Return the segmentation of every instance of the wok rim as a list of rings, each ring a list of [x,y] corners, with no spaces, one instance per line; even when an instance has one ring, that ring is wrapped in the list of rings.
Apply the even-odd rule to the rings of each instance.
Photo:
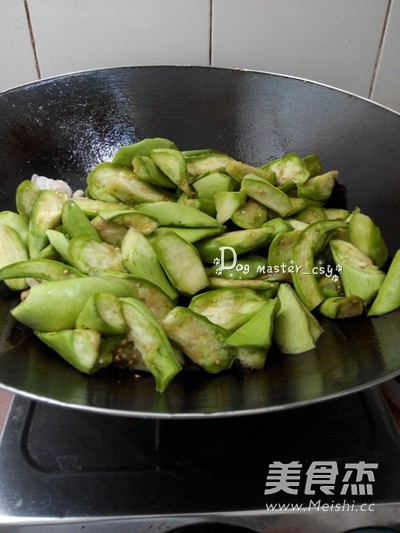
[[[229,418],[257,415],[265,415],[293,409],[303,408],[314,404],[333,400],[361,392],[368,389],[377,387],[399,375],[399,371],[395,370],[372,380],[345,389],[306,399],[263,407],[228,410],[189,412],[156,412],[100,407],[73,402],[63,401],[32,392],[21,390],[16,387],[0,383],[0,389],[10,393],[36,402],[45,403],[56,407],[73,409],[99,415],[170,420],[181,420]],[[0,92],[0,98],[7,97],[10,93],[27,88],[35,87],[59,80],[73,78],[97,73],[114,72],[125,70],[145,70],[150,69],[161,70],[178,69],[176,70],[195,69],[209,71],[225,71],[265,75],[277,78],[294,80],[328,89],[366,102],[400,117],[400,112],[386,105],[354,92],[332,85],[307,78],[290,74],[250,68],[210,65],[184,64],[145,64],[141,65],[122,65],[101,67],[72,71],[44,77],[5,89]]]
[[[0,91],[0,96],[6,95],[9,92],[36,85],[53,81],[64,78],[90,74],[91,73],[109,71],[114,71],[128,69],[164,69],[173,68],[182,69],[193,68],[197,69],[246,72],[296,80],[330,89],[363,100],[386,110],[400,116],[400,112],[386,105],[376,101],[369,97],[364,96],[352,91],[341,88],[340,87],[300,76],[293,75],[282,72],[278,72],[259,69],[255,69],[240,67],[221,66],[215,65],[187,64],[158,64],[150,65],[145,64],[141,65],[127,65],[109,66],[71,71],[45,77],[8,88],[4,90]]]
[[[393,371],[385,376],[354,387],[315,397],[288,403],[250,409],[220,411],[210,412],[173,412],[169,413],[161,412],[127,410],[101,407],[89,406],[77,403],[63,401],[20,390],[14,387],[0,384],[0,388],[5,391],[38,403],[44,403],[56,407],[66,409],[72,409],[97,415],[101,415],[114,416],[126,418],[142,418],[156,420],[198,420],[243,417],[248,416],[266,415],[290,410],[306,408],[313,405],[334,400],[355,394],[378,387],[384,383],[390,381],[400,374],[398,371]]]

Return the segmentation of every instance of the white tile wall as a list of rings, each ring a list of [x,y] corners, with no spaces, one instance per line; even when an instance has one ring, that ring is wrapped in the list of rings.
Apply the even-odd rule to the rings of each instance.
[[[384,0],[250,0],[214,0],[213,17],[213,48],[212,59],[214,64],[221,65],[245,67],[299,76],[343,88],[364,96],[368,96],[376,60],[377,52],[383,29],[388,2]]]
[[[391,6],[387,23],[387,29],[382,44],[382,48],[372,92],[372,98],[394,109],[400,110],[400,0],[392,0]]]
[[[137,64],[180,64],[184,63],[209,64],[209,0],[28,0],[42,76],[46,77],[61,73],[101,67]]]
[[[373,99],[400,111],[400,0],[0,0],[0,90],[38,78],[25,5],[28,7],[41,77],[46,77],[66,72],[118,65],[171,64],[187,64],[229,66],[273,71],[320,81]]]
[[[25,9],[23,0],[0,0],[0,90],[23,84],[37,79],[37,75],[29,31],[27,23]]]

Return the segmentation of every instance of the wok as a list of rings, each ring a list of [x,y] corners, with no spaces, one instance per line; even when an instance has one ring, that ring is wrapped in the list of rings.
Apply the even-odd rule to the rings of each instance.
[[[302,155],[317,152],[326,170],[337,169],[340,173],[338,186],[334,193],[336,205],[351,208],[358,206],[380,226],[392,254],[400,245],[400,117],[397,113],[357,96],[309,81],[268,73],[204,67],[126,67],[98,70],[66,75],[33,83],[4,92],[0,96],[0,209],[15,209],[14,196],[17,184],[34,173],[68,181],[75,189],[84,187],[87,174],[96,163],[110,159],[118,147],[149,137],[159,136],[173,139],[181,149],[214,148],[257,166],[292,150]],[[2,287],[0,297],[0,382],[2,387],[27,396],[61,405],[110,414],[155,417],[216,417],[275,411],[331,398],[372,386],[400,373],[400,311],[378,318],[363,318],[339,321],[322,321],[325,330],[315,350],[299,355],[286,356],[271,351],[264,370],[247,373],[227,372],[214,376],[199,372],[181,372],[164,394],[155,393],[152,376],[135,379],[132,373],[108,368],[91,377],[82,375],[45,347],[26,329],[12,320],[8,312],[18,297]]]

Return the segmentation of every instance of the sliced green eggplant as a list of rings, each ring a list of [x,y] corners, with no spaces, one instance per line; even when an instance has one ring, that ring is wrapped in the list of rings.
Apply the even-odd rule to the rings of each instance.
[[[351,214],[349,225],[349,241],[361,251],[369,257],[370,257],[373,263],[380,268],[383,267],[388,259],[388,249],[381,232],[379,228],[370,217],[360,212]]]
[[[174,287],[170,283],[157,257],[155,250],[145,236],[135,229],[131,227],[128,231],[121,243],[122,260],[125,267],[128,271],[136,277],[150,281],[162,289],[170,298],[175,299],[178,294]]]
[[[137,156],[148,156],[153,149],[158,148],[178,149],[175,143],[165,138],[156,137],[154,138],[146,138],[131,144],[121,146],[116,152],[113,157],[113,163],[129,167],[132,166],[133,159]]]
[[[161,264],[171,283],[181,294],[188,295],[193,295],[208,286],[208,278],[204,267],[197,250],[193,245],[174,232],[170,231],[157,236],[152,241],[152,245]]]
[[[124,318],[128,326],[128,339],[133,341],[136,349],[141,353],[145,366],[154,377],[156,382],[156,390],[163,393],[173,378],[180,372],[182,368],[176,357],[175,353],[164,330],[148,307],[142,302],[133,298],[121,298],[122,308]]]
[[[256,200],[263,205],[277,213],[283,217],[287,216],[292,210],[292,205],[289,197],[283,192],[269,182],[253,174],[247,174],[243,179],[241,183],[241,191],[245,192],[246,195]]]
[[[283,282],[279,287],[278,296],[279,306],[275,317],[273,331],[273,339],[282,353],[293,354],[297,354],[311,350],[315,348],[315,344],[323,330],[313,316],[305,307],[290,285]]]
[[[249,347],[269,349],[272,341],[272,334],[275,315],[277,304],[277,300],[271,300],[266,301],[260,309],[247,321],[240,327],[233,332],[226,340],[227,344],[238,347],[243,346]]]
[[[329,318],[334,319],[350,318],[362,315],[364,311],[364,301],[358,296],[352,295],[350,296],[346,296],[330,297],[324,300],[319,307],[320,313]]]
[[[40,190],[32,207],[31,215],[29,221],[29,232],[28,236],[29,250],[29,255],[32,260],[46,247],[49,242],[46,233],[47,230],[53,229],[61,223],[61,217],[62,207],[67,198],[66,194],[52,189]]]
[[[0,223],[0,268],[3,269],[13,265],[15,263],[28,260],[28,252],[19,235],[15,229],[9,226]],[[11,278],[3,279],[8,288],[15,291],[21,291],[27,288],[27,284],[25,279],[20,279],[18,275],[16,279]]]
[[[81,372],[88,374],[93,374],[101,368],[108,366],[112,361],[112,357],[105,358],[101,351],[101,336],[99,332],[87,329],[73,329],[53,332],[48,332],[36,331],[35,333],[38,338],[62,357],[66,361]]]
[[[399,308],[400,306],[400,251],[397,251],[390,265],[384,280],[377,293],[368,312],[368,316],[377,316],[385,314]]]
[[[235,356],[235,350],[225,343],[226,333],[224,329],[188,308],[177,306],[162,320],[162,326],[171,340],[178,344],[186,356],[206,371],[210,373],[217,373],[231,367]]]
[[[136,297],[137,291],[133,284],[124,279],[115,279],[99,277],[90,277],[86,277],[57,281],[47,281],[31,287],[25,299],[12,309],[11,313],[16,320],[36,331],[57,331],[74,328],[78,316],[89,298],[96,292],[104,292],[111,293],[118,297],[131,296]]]
[[[237,288],[233,289],[225,288],[208,291],[197,295],[192,298],[189,304],[189,308],[193,311],[205,317],[213,323],[218,325],[229,331],[235,330],[248,320],[265,304],[266,300],[254,291],[246,288]]]
[[[340,272],[339,274],[343,285],[344,291],[346,296],[356,295],[363,299],[365,304],[370,303],[376,296],[385,278],[385,273],[376,266],[369,257],[352,244],[348,242],[338,239],[331,239],[330,246],[336,265]]]
[[[120,248],[104,242],[99,242],[86,235],[77,235],[70,240],[68,251],[68,255],[72,264],[78,268],[82,272],[87,274],[92,268],[102,269],[106,269],[124,271],[125,269]]]
[[[91,329],[97,331],[103,335],[121,335],[127,332],[127,325],[122,312],[122,306],[118,297],[111,293],[105,293],[101,292],[92,295],[87,301],[76,321],[76,328],[81,329]]]

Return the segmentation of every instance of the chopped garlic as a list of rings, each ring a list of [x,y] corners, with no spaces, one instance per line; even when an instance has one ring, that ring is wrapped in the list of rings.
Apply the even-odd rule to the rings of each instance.
[[[38,189],[52,189],[60,191],[65,193],[68,197],[72,197],[72,190],[70,186],[65,181],[61,180],[56,180],[34,174],[30,180],[40,188]]]

